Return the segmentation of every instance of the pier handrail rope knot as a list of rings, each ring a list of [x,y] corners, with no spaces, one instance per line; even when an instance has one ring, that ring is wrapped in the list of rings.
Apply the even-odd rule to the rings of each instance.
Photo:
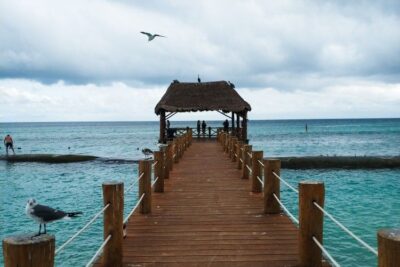
[[[103,242],[99,248],[90,260],[85,266],[85,267],[89,267],[93,266],[94,263],[100,255],[102,251],[109,241],[111,239],[112,235],[110,233],[105,240]]]
[[[123,221],[124,224],[128,221],[131,216],[136,210],[138,206],[139,206],[143,199],[145,195],[145,193],[143,193],[140,198],[137,202],[136,204],[130,212],[125,218]]]
[[[320,248],[323,253],[330,261],[335,267],[340,267],[340,266],[334,259],[330,254],[324,247],[317,239],[314,235],[312,238],[316,245]]]
[[[337,225],[354,239],[375,255],[378,256],[378,251],[369,245],[364,241],[358,237],[346,227],[341,223],[338,221],[330,214],[323,208],[314,201],[313,204],[325,215],[329,218]]]
[[[144,173],[145,172],[141,173],[139,177],[126,189],[125,193],[127,193],[140,181],[144,174]]]
[[[110,203],[109,203],[103,207],[99,212],[94,215],[92,219],[77,232],[72,236],[63,244],[57,249],[55,251],[55,255],[56,255],[61,251],[70,243],[77,237],[92,224],[93,224],[96,219],[102,214],[103,214],[106,209],[110,206]]]

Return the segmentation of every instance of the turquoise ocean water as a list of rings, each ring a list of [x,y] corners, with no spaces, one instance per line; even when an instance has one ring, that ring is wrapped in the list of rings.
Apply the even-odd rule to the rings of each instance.
[[[56,234],[56,245],[59,246],[84,225],[102,206],[101,182],[109,180],[121,180],[129,185],[137,176],[137,165],[132,163],[94,161],[82,163],[56,164],[30,163],[7,163],[0,160],[0,238],[10,235],[37,232],[38,225],[25,216],[24,210],[27,199],[33,196],[40,203],[46,204],[66,210],[81,210],[85,215],[74,220],[56,222],[48,225],[48,232]],[[307,120],[251,121],[249,127],[249,139],[255,150],[263,149],[265,157],[282,156],[337,155],[373,155],[400,156],[400,119],[355,119],[353,120]],[[284,170],[280,174],[293,185],[302,180],[321,180],[325,182],[326,194],[326,208],[348,227],[372,246],[376,247],[376,233],[379,228],[390,227],[400,227],[400,169],[364,170]],[[17,153],[87,154],[103,157],[125,159],[137,159],[142,157],[140,150],[142,147],[157,148],[158,131],[158,122],[70,122],[66,123],[0,123],[0,137],[10,133],[14,138]],[[324,243],[335,259],[343,266],[376,266],[376,258],[325,218],[324,225]],[[102,220],[100,219],[65,249],[56,256],[56,266],[83,266],[92,256],[102,240]],[[297,196],[282,184],[281,198],[293,213],[297,214]],[[125,197],[126,215],[137,200],[137,192],[136,188]],[[195,126],[195,122],[172,122],[171,127]],[[208,123],[212,126],[222,126],[222,120]],[[0,153],[5,153],[4,146],[0,143]],[[308,126],[308,133],[304,132],[306,122]],[[0,265],[4,264],[1,254],[0,256]]]

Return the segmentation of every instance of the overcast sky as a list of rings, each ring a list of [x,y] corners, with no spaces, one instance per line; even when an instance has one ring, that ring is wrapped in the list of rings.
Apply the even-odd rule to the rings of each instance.
[[[59,121],[158,120],[153,109],[173,79],[195,83],[198,73],[203,81],[228,80],[234,83],[240,95],[252,105],[251,119],[344,118],[400,117],[400,4],[399,0],[387,1],[280,1],[235,1],[231,0],[207,1],[113,1],[51,0],[17,1],[0,0],[0,122],[21,121]],[[218,113],[192,113],[175,117],[179,119],[223,119]],[[150,42],[139,31],[155,32],[167,36]]]

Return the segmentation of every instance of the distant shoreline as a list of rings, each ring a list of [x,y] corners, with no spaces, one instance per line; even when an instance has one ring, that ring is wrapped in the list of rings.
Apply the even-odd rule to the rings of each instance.
[[[281,160],[282,168],[289,169],[371,169],[394,168],[400,168],[400,156],[319,156],[306,156],[302,157],[274,157]],[[13,163],[20,162],[26,162],[49,163],[55,164],[66,163],[73,163],[91,161],[97,161],[107,163],[117,163],[121,164],[136,163],[141,159],[135,159],[131,160],[123,159],[105,158],[88,155],[77,155],[69,154],[65,155],[51,154],[22,154],[20,155],[4,155],[0,156],[0,161],[5,161]]]

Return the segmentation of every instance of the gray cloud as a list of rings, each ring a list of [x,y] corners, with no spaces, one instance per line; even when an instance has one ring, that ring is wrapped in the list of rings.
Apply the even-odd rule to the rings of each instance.
[[[393,83],[400,82],[400,4],[396,1],[236,1],[118,1],[60,1],[41,0],[37,1],[0,1],[0,78],[26,78],[51,83],[61,80],[74,84],[124,82],[128,84],[145,86],[164,85],[175,79],[194,81],[198,73],[206,80],[224,79],[234,81],[238,86],[252,88],[274,87],[280,89],[296,89],[313,90],[332,81],[366,80]],[[140,34],[141,30],[160,32],[169,37],[148,43],[145,37]]]

